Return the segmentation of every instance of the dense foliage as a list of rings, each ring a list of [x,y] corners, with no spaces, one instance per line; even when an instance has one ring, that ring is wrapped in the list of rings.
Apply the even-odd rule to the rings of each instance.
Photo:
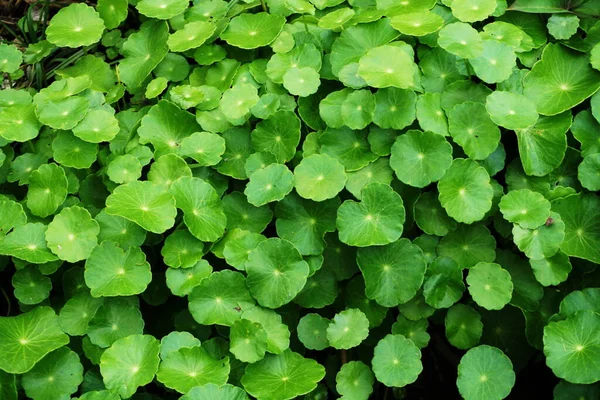
[[[95,2],[42,2],[31,5],[20,19],[5,18],[1,32],[0,69],[4,76],[0,102],[0,278],[5,316],[0,317],[0,399],[48,400],[178,399],[182,400],[391,399],[434,399],[498,400],[507,398],[599,399],[600,391],[600,169],[600,2],[593,0],[414,0],[99,0]]]

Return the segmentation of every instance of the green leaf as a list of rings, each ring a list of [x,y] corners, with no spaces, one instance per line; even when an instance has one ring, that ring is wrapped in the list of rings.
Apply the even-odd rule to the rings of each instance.
[[[51,281],[46,277],[42,275],[38,268],[34,266],[28,266],[15,272],[12,279],[12,284],[14,288],[14,296],[22,303],[32,305],[37,304],[48,298],[50,292],[52,288]]]
[[[490,118],[484,104],[467,101],[452,108],[448,114],[449,132],[455,142],[461,146],[467,156],[474,160],[481,160],[486,158],[497,148],[500,141],[500,130]]]
[[[283,239],[288,240],[293,244],[302,255],[318,255],[322,253],[325,247],[324,236],[326,232],[334,232],[336,228],[335,214],[340,204],[338,198],[317,203],[301,199],[298,195],[290,194],[277,204],[276,211],[276,228],[278,236]]]
[[[347,127],[339,129],[333,129],[327,128],[323,134],[318,138],[321,145],[321,153],[326,154],[336,159],[345,167],[346,171],[354,171],[360,169],[369,163],[377,159],[377,155],[372,152],[367,137],[366,132],[353,130]]]
[[[27,217],[21,204],[9,199],[0,198],[0,240],[4,238],[13,228],[20,226],[25,225],[27,221]]]
[[[99,41],[105,28],[104,23],[99,14],[91,7],[82,3],[75,3],[61,9],[54,16],[50,21],[46,31],[47,40],[54,45],[61,47],[69,47],[74,48],[91,45]]]
[[[71,133],[63,131],[59,133],[52,143],[53,156],[54,160],[63,166],[81,169],[90,168],[97,158],[98,146],[94,144],[86,142],[72,135]]]
[[[83,368],[78,355],[67,347],[62,347],[45,356],[34,368],[24,374],[21,383],[28,397],[42,400],[46,399],[50,400],[68,397],[77,391],[79,386],[83,380]]]
[[[16,46],[12,45],[4,44],[0,44],[0,71],[5,72],[11,74],[18,70],[23,60],[23,54]]]
[[[487,171],[473,160],[457,158],[453,160],[452,164],[438,183],[439,199],[441,204],[449,215],[457,221],[469,224],[470,223],[483,219],[485,215],[492,206],[493,189],[490,183],[490,179]]]
[[[25,142],[34,138],[38,135],[41,125],[36,116],[36,106],[32,104],[27,105],[16,105],[9,107],[3,107],[0,111],[0,137],[10,141]]]
[[[442,256],[437,258],[429,264],[426,273],[427,278],[423,286],[423,293],[426,303],[435,308],[448,308],[458,301],[462,297],[465,287],[463,280],[462,268],[453,260],[447,257]]]
[[[73,96],[58,100],[51,100],[43,102],[37,105],[36,114],[39,121],[43,124],[55,129],[67,130],[75,127],[84,118],[90,107],[90,103],[86,98],[79,96]]]
[[[489,310],[498,310],[503,308],[511,299],[513,291],[513,285],[510,274],[498,264],[485,262],[480,262],[469,269],[468,275],[466,279],[468,286],[469,292],[477,304]]]
[[[568,256],[560,250],[556,254],[551,257],[539,260],[534,260],[530,259],[529,262],[535,276],[536,280],[544,286],[557,285],[565,281],[572,269],[571,263]]]
[[[175,200],[171,194],[163,190],[161,186],[145,181],[136,181],[124,185],[118,186],[106,200],[106,212],[111,215],[116,215],[134,222],[146,230],[156,233],[162,233],[174,225],[176,213]]]
[[[427,319],[421,319],[414,321],[408,319],[402,315],[398,315],[396,322],[392,326],[392,334],[400,334],[411,340],[418,348],[422,348],[426,347],[430,339],[429,335],[426,331],[429,324]]]
[[[311,392],[317,387],[317,383],[325,376],[325,369],[314,360],[305,358],[298,354],[287,350],[280,355],[267,355],[263,360],[247,366],[241,380],[242,385],[249,394],[255,397],[266,400],[274,399],[287,400]]]
[[[566,133],[571,125],[572,121],[571,113],[567,111],[561,114],[549,117],[542,117],[533,125],[528,128],[516,131],[519,149],[519,153],[525,173],[529,175],[542,176],[547,174],[551,171],[559,166],[563,160],[567,149],[567,142]]]
[[[600,201],[596,196],[589,194],[578,194],[555,200],[552,204],[552,210],[560,214],[560,218],[564,224],[564,240],[560,245],[560,249],[566,254],[570,256],[586,259],[596,263],[600,263],[600,230],[598,226],[595,222],[599,217]]]
[[[523,94],[536,104],[538,112],[543,115],[556,115],[577,105],[595,93],[600,87],[600,72],[592,69],[586,56],[572,51],[559,44],[548,44],[543,51],[541,60],[537,62],[523,81],[524,90]]]
[[[229,373],[230,367],[228,357],[218,360],[212,357],[204,348],[195,346],[190,348],[184,347],[168,354],[161,363],[156,374],[157,380],[166,386],[183,394],[187,393],[194,387],[212,383],[218,385],[222,385],[226,383]]]
[[[459,349],[466,350],[478,344],[483,331],[483,325],[480,314],[470,306],[458,303],[448,309],[445,320],[445,331],[446,337],[451,344]]]
[[[323,350],[330,346],[327,336],[327,330],[331,321],[329,319],[322,317],[318,314],[310,313],[301,318],[298,324],[297,329],[298,338],[303,345],[308,349],[313,350]]]
[[[188,393],[180,398],[180,400],[249,400],[247,394],[239,387],[228,384],[221,385],[221,386],[213,384],[207,384],[205,385],[193,387]]]
[[[130,247],[140,246],[144,241],[146,237],[146,231],[136,224],[124,218],[107,214],[104,210],[95,216],[95,218],[101,228],[98,237],[98,242],[101,243],[106,240],[110,240],[118,243],[123,249],[127,249]]]
[[[377,380],[387,386],[396,387],[403,387],[415,381],[424,368],[421,362],[421,353],[417,346],[410,340],[399,334],[395,335],[389,334],[381,339],[375,347],[372,363],[373,372]]]
[[[538,114],[535,105],[527,98],[521,94],[503,91],[495,91],[486,98],[486,109],[492,121],[498,125],[510,130],[525,129],[535,124],[538,119]]]
[[[583,187],[591,191],[596,191],[600,190],[600,154],[592,154],[584,158],[582,163],[578,166],[578,177]]]
[[[204,247],[203,243],[193,236],[186,228],[182,230],[177,230],[170,235],[165,240],[164,245],[161,251],[165,264],[173,268],[189,268],[194,266],[201,259],[204,254]]]
[[[206,132],[196,132],[185,138],[181,141],[180,150],[181,156],[192,158],[198,165],[205,166],[212,166],[217,164],[221,161],[222,156],[226,149],[226,142],[222,137],[214,133]]]
[[[271,202],[283,199],[293,188],[293,173],[284,165],[275,163],[257,171],[250,176],[250,180],[246,186],[244,193],[247,196],[248,202],[256,207],[259,207]]]
[[[457,223],[447,215],[439,202],[437,193],[434,191],[432,192],[426,192],[420,195],[414,206],[413,215],[415,222],[420,229],[426,233],[431,235],[444,236],[456,229]]]
[[[45,237],[47,226],[40,223],[27,223],[27,224],[16,227],[0,242],[0,254],[7,255],[35,264],[42,264],[59,259],[47,248]]]
[[[225,30],[220,36],[224,40],[229,44],[233,46],[245,49],[252,49],[268,45],[275,40],[283,28],[285,19],[280,15],[261,12],[254,14],[244,13],[232,19]]]
[[[64,332],[72,336],[81,336],[87,333],[89,321],[93,318],[99,308],[103,303],[103,299],[93,298],[89,293],[81,291],[70,298],[61,309],[59,315],[59,322],[61,327]]]
[[[461,22],[455,22],[447,25],[439,31],[437,42],[439,46],[448,52],[458,57],[470,59],[483,55],[484,43],[478,32],[468,24]]]
[[[484,20],[496,10],[497,4],[495,0],[454,0],[451,4],[452,14],[461,21],[466,22],[475,22]]]
[[[119,125],[117,120],[114,115],[114,111],[103,108],[97,108],[89,111],[85,116],[73,129],[73,134],[84,141],[92,143],[99,143],[105,141],[112,141],[119,132]]]
[[[305,158],[298,164],[294,170],[294,186],[299,195],[304,198],[320,202],[334,197],[343,189],[347,179],[343,165],[333,158],[325,154],[315,154]]]
[[[282,323],[282,317],[274,311],[257,306],[250,308],[242,313],[242,318],[261,324],[267,333],[267,351],[275,354],[279,354],[285,351],[290,346],[290,332],[286,324]]]
[[[173,183],[170,189],[176,202],[177,208],[183,210],[185,223],[188,227],[193,235],[200,240],[207,241],[215,241],[223,235],[227,222],[218,194],[210,184],[200,178],[181,177]]]
[[[242,311],[252,307],[254,302],[246,286],[246,278],[240,273],[228,270],[215,272],[206,278],[201,280],[189,295],[189,309],[195,321],[204,325],[210,325],[214,324],[230,326],[241,317]]]
[[[214,24],[204,21],[188,22],[183,28],[169,35],[167,42],[167,44],[172,52],[182,52],[202,46],[212,35],[215,31],[216,28]]]
[[[267,151],[274,154],[278,163],[285,163],[293,158],[300,140],[300,120],[292,111],[278,111],[267,119],[259,122],[251,133],[252,139],[252,147],[257,151]]]
[[[503,196],[499,204],[500,211],[503,215],[505,219],[512,223],[517,224],[528,229],[534,229],[545,223],[550,214],[550,202],[540,194],[527,189],[518,190],[510,191],[507,195]]]
[[[205,260],[201,260],[190,268],[180,269],[168,268],[166,272],[166,285],[174,295],[183,297],[190,294],[195,287],[198,286],[203,279],[211,275],[212,271],[212,267]]]
[[[527,229],[515,224],[512,231],[513,235],[513,239],[518,248],[526,254],[530,259],[537,260],[550,257],[557,253],[566,236],[565,224],[558,213],[551,212],[548,217],[552,223],[542,225],[534,229]]]
[[[30,370],[43,358],[49,353],[69,343],[69,338],[61,329],[58,322],[58,318],[52,309],[45,307],[37,307],[30,311],[14,317],[0,317],[0,350],[3,356],[0,360],[0,369],[6,372],[14,374],[22,374]]]
[[[426,268],[426,262],[420,248],[406,239],[400,239],[391,244],[383,246],[360,248],[357,253],[357,262],[363,275],[366,287],[365,292],[367,297],[386,307],[392,307],[406,302],[415,296],[423,282]]]
[[[58,208],[66,199],[68,182],[64,170],[55,164],[46,164],[41,166],[30,174],[27,198],[27,206],[34,216],[46,217],[55,213]]]
[[[149,110],[149,112],[142,118],[138,133],[141,144],[151,143],[154,147],[157,153],[155,156],[171,153],[179,153],[181,144],[183,140],[198,131],[198,127],[192,114],[182,110],[172,103],[166,100],[161,100]]]
[[[369,331],[369,321],[363,312],[357,309],[347,309],[335,315],[329,324],[326,330],[326,336],[328,341],[331,346],[337,349],[349,349],[358,346],[361,342],[367,338]]]
[[[122,397],[127,398],[133,395],[139,387],[149,384],[154,378],[159,366],[159,357],[160,343],[154,336],[137,334],[128,336],[116,341],[102,355],[100,365],[100,371],[106,388],[117,393]]]
[[[424,36],[435,32],[442,28],[444,24],[443,18],[433,12],[425,11],[417,11],[393,16],[390,22],[391,26],[403,34],[413,36]]]
[[[457,385],[460,393],[466,400],[486,398],[500,400],[508,396],[515,382],[515,375],[511,360],[498,348],[486,345],[482,345],[471,349],[462,357],[458,367],[458,372]]]
[[[489,84],[497,83],[505,81],[510,77],[516,65],[516,56],[512,47],[502,42],[494,40],[483,40],[483,52],[478,56],[468,59],[476,75],[483,81]]]
[[[189,3],[185,0],[142,0],[137,3],[136,7],[139,12],[147,17],[152,18],[163,19],[163,20],[172,18],[181,13],[188,7]]]
[[[136,298],[131,298],[118,297],[116,298],[106,298],[103,305],[99,308],[94,316],[89,323],[87,335],[92,343],[99,347],[104,348],[111,346],[114,342],[130,335],[141,334],[143,330],[144,324],[141,313],[138,308]]]
[[[126,19],[128,12],[128,2],[125,0],[98,0],[97,6],[96,8],[100,16],[104,21],[104,23],[107,29],[112,29],[116,28]]]
[[[544,328],[543,341],[547,364],[558,377],[565,379],[571,383],[586,384],[594,383],[600,379],[600,370],[597,364],[588,362],[597,358],[600,351],[600,341],[596,333],[600,322],[600,314],[590,310],[582,310],[564,320],[551,322]]]
[[[93,297],[116,296],[126,296],[138,294],[145,291],[152,278],[150,268],[150,264],[146,262],[146,257],[139,247],[131,247],[127,251],[123,251],[115,242],[106,241],[95,247],[86,261],[85,266],[85,277],[86,285],[91,289],[91,293]]]
[[[167,40],[168,36],[168,27],[165,22],[152,20],[145,23],[141,26],[139,31],[134,33],[129,36],[123,45],[123,53],[124,57],[120,62],[118,66],[119,76],[122,82],[128,87],[134,89],[140,87],[145,80],[164,58],[168,52]]]
[[[160,357],[162,361],[171,353],[180,350],[181,348],[185,348],[200,347],[201,345],[200,340],[195,337],[189,332],[183,332],[173,331],[168,334],[161,339],[160,348]]]
[[[564,40],[568,39],[576,33],[579,26],[579,19],[576,15],[572,15],[552,14],[548,19],[547,25],[548,31],[554,38],[560,40]]]
[[[61,259],[72,263],[83,260],[89,257],[97,243],[97,237],[100,229],[98,223],[94,220],[86,209],[75,206],[66,208],[54,217],[53,221],[49,224],[45,234],[46,240],[51,251]]]
[[[230,339],[230,351],[239,361],[250,363],[256,362],[264,358],[267,348],[267,333],[261,324],[244,319],[239,319],[231,327],[229,339]]]
[[[315,69],[307,67],[303,67],[301,68],[290,68],[283,76],[283,86],[288,90],[290,94],[302,97],[306,97],[316,93],[321,83],[319,74]]]
[[[405,211],[402,199],[390,186],[378,183],[371,183],[362,188],[361,195],[362,201],[359,203],[348,199],[338,208],[336,224],[339,231],[340,241],[351,246],[363,247],[388,244],[397,240],[402,234],[405,217]]]
[[[374,378],[373,374],[370,368],[360,361],[350,361],[350,362],[343,364],[336,376],[336,391],[345,398],[354,399],[368,399],[373,390]]]
[[[375,94],[376,106],[372,121],[377,125],[382,128],[402,129],[411,124],[415,120],[416,95],[413,91],[408,89],[387,88],[378,90]]]
[[[403,88],[408,88],[414,86],[414,63],[411,56],[404,49],[397,46],[387,45],[369,49],[359,60],[358,73],[363,80],[370,86],[380,88],[392,87]]]
[[[304,287],[309,271],[308,265],[291,242],[277,238],[270,238],[261,242],[250,253],[246,264],[247,280],[247,285],[253,297],[264,307],[277,308],[290,302],[300,291]]]
[[[369,90],[355,90],[346,97],[341,106],[341,114],[343,122],[345,125],[352,129],[363,129],[372,122],[376,105],[375,97]]]
[[[390,165],[398,177],[402,182],[415,187],[424,187],[442,178],[452,163],[452,147],[443,136],[430,132],[423,132],[415,130],[410,130],[405,134],[398,136],[391,149]]]

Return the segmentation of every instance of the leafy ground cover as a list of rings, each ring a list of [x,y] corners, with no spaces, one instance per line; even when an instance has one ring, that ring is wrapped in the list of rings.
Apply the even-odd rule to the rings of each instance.
[[[432,399],[498,400],[506,398],[600,399],[600,123],[600,6],[597,1],[523,0],[269,0],[99,0],[95,2],[0,2],[7,11],[1,22],[0,69],[4,77],[0,94],[0,288],[3,295],[0,322],[0,398],[44,400],[143,400]]]

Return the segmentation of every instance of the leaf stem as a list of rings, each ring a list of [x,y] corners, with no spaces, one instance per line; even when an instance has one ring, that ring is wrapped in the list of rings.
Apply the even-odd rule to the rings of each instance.
[[[347,351],[344,349],[342,349],[341,352],[341,361],[342,365],[343,365],[347,363]]]
[[[11,311],[11,303],[10,299],[7,294],[4,288],[0,287],[0,291],[1,291],[3,295],[6,300],[7,304],[7,309],[6,316],[9,316]]]
[[[261,5],[264,12],[268,12],[267,6],[266,5],[265,0],[259,0],[261,1]]]

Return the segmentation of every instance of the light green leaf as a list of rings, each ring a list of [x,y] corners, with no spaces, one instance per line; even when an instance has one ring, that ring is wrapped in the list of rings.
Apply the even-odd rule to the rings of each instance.
[[[183,394],[187,393],[194,387],[212,383],[218,385],[222,385],[226,383],[229,374],[230,366],[228,357],[218,360],[212,357],[204,348],[195,346],[196,347],[184,347],[167,355],[161,363],[156,374],[157,380],[166,386]]]
[[[54,217],[53,221],[49,224],[45,234],[46,240],[51,251],[61,259],[72,263],[83,260],[89,257],[97,243],[97,237],[100,229],[98,223],[93,219],[88,211],[81,207],[76,206],[65,208]]]
[[[396,387],[403,387],[415,381],[424,368],[421,362],[421,353],[417,346],[410,340],[399,334],[395,335],[389,334],[379,341],[374,350],[374,356],[372,362],[373,371],[377,380],[387,386]]]
[[[406,302],[415,296],[423,282],[426,266],[426,262],[420,248],[412,243],[407,239],[402,239],[385,246],[379,246],[360,248],[357,253],[357,262],[364,278],[366,287],[365,292],[367,297],[386,307],[392,307]]]
[[[449,216],[460,222],[469,224],[476,221],[483,219],[485,215],[492,206],[493,189],[490,183],[490,179],[486,170],[474,161],[469,159],[462,159],[458,158],[453,160],[452,164],[438,183],[439,199],[441,204],[445,209]]]
[[[162,187],[146,181],[137,181],[117,187],[113,192],[106,200],[106,212],[111,215],[117,215],[134,222],[146,230],[156,233],[162,233],[174,225],[176,213],[175,200],[173,196],[168,192],[164,191]]]
[[[501,400],[508,396],[515,382],[515,375],[511,360],[498,348],[486,345],[482,345],[471,349],[462,357],[458,369],[457,385],[460,393],[465,400],[475,400],[484,398],[492,400]]]
[[[0,350],[3,356],[0,360],[0,369],[6,372],[14,374],[22,374],[30,370],[43,358],[49,353],[69,343],[69,337],[62,331],[58,322],[58,318],[52,309],[45,307],[37,307],[30,311],[14,317],[0,317]]]
[[[312,359],[304,358],[300,354],[288,350],[278,355],[267,355],[263,360],[247,366],[241,380],[242,385],[249,394],[262,400],[287,400],[311,392],[317,387],[317,383],[325,376],[325,368]]]
[[[277,308],[290,302],[300,291],[304,287],[309,271],[308,265],[291,242],[277,238],[270,238],[259,243],[256,247],[248,256],[248,260],[246,264],[247,280],[247,285],[253,297],[264,307]]]
[[[498,264],[484,262],[480,262],[469,269],[468,275],[466,279],[469,292],[477,304],[489,310],[497,310],[501,309],[511,300],[513,289],[513,285],[510,274]]]
[[[402,199],[390,186],[378,183],[370,183],[363,188],[361,192],[362,201],[359,203],[348,199],[338,208],[336,224],[339,231],[340,240],[344,243],[352,246],[363,247],[388,244],[397,240],[402,234],[405,217],[405,211]]]
[[[91,289],[91,293],[93,297],[120,296],[126,296],[138,294],[145,291],[152,278],[150,268],[150,264],[146,262],[146,257],[139,247],[131,247],[127,251],[123,251],[115,242],[106,241],[95,247],[85,264],[85,281],[87,286]]]
[[[154,336],[137,334],[128,336],[116,341],[101,355],[100,370],[106,388],[117,393],[123,398],[127,398],[133,395],[139,387],[149,384],[154,378],[159,366],[160,358],[159,360],[160,343]]]

